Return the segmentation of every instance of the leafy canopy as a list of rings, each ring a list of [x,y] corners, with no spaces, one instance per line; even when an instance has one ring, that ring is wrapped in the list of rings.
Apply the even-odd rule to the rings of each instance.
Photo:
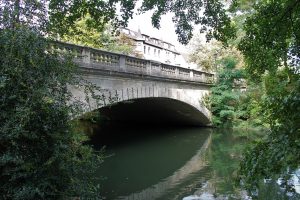
[[[128,38],[121,34],[117,36],[112,29],[110,24],[105,25],[104,28],[99,29],[99,28],[90,27],[89,24],[91,20],[90,15],[86,16],[86,17],[75,22],[75,26],[70,28],[66,34],[59,38],[62,41],[74,44],[92,47],[109,51],[129,55],[133,55],[137,53],[134,50],[134,41]]]
[[[274,73],[282,66],[289,66],[299,70],[300,59],[300,53],[299,49],[300,43],[300,21],[299,17],[300,13],[300,2],[296,0],[280,0],[276,1],[261,1],[254,7],[255,11],[246,21],[244,27],[246,33],[239,46],[239,48],[245,56],[247,70],[252,78],[260,78],[265,72]]]
[[[152,23],[154,27],[159,28],[161,16],[169,12],[174,13],[173,21],[175,25],[179,41],[186,45],[193,35],[194,25],[201,25],[201,32],[207,32],[207,39],[215,38],[218,40],[226,42],[228,38],[234,37],[234,29],[221,1],[217,0],[191,0],[187,1],[179,0],[144,0],[140,8],[136,8],[136,0],[112,0],[108,1],[104,0],[94,0],[90,1],[86,0],[79,1],[71,0],[66,1],[56,0],[31,1],[11,0],[0,0],[0,24],[4,27],[13,27],[20,22],[28,26],[36,28],[42,32],[54,35],[58,34],[62,36],[68,32],[70,28],[76,26],[77,21],[89,15],[90,19],[88,25],[99,30],[103,30],[105,26],[108,22],[112,22],[115,27],[127,25],[129,19],[132,18],[135,9],[144,12],[150,10],[154,10],[152,18]]]
[[[214,40],[209,41],[211,42],[203,42],[202,38],[198,35],[194,37],[193,38],[189,44],[189,48],[191,52],[188,57],[190,62],[196,63],[198,67],[199,67],[203,70],[212,71],[216,71],[218,67],[221,67],[224,63],[224,59],[231,57],[235,59],[236,61],[236,68],[242,68],[243,66],[243,57],[241,53],[235,46],[229,44],[226,48],[221,42]]]
[[[247,71],[251,79],[258,83],[262,81],[264,92],[264,97],[261,103],[266,121],[270,124],[271,132],[262,140],[257,143],[254,148],[250,149],[246,154],[241,166],[240,173],[240,177],[248,188],[252,189],[258,186],[259,181],[263,178],[270,178],[282,174],[286,174],[288,169],[292,171],[300,166],[299,158],[300,120],[299,110],[300,106],[300,76],[299,71],[300,57],[299,53],[300,45],[300,2],[297,0],[286,0],[270,1],[260,0],[254,7],[254,12],[246,19],[244,27],[245,35],[240,42],[239,47],[244,56]]]

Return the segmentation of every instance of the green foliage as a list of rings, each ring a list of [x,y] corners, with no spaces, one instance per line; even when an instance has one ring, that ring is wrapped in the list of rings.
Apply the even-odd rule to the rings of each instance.
[[[230,7],[230,11],[236,13],[237,11],[245,13],[250,12],[253,10],[253,6],[254,6],[256,2],[259,2],[256,0],[234,0],[231,5]]]
[[[209,180],[215,189],[215,194],[223,194],[227,193],[235,194],[234,198],[239,199],[244,199],[241,195],[240,188],[233,180],[235,180],[237,176],[237,172],[240,160],[241,160],[243,152],[249,143],[251,141],[263,134],[257,131],[248,131],[232,129],[215,129],[212,138],[212,143],[208,152],[209,166],[212,168],[213,172],[212,180]]]
[[[236,118],[236,113],[240,95],[240,93],[238,90],[234,90],[235,84],[235,80],[242,78],[243,76],[242,70],[237,69],[233,68],[236,66],[237,60],[231,57],[227,57],[222,60],[222,68],[219,69],[216,85],[211,88],[211,96],[209,97],[209,101],[211,105],[211,109],[213,116],[213,123],[217,126],[223,125],[227,123],[232,123],[233,119]]]
[[[293,74],[291,75],[289,71],[281,71],[275,76],[265,76],[266,91],[267,95],[263,102],[263,106],[266,111],[265,115],[266,119],[270,124],[272,130],[267,137],[260,141],[251,149],[246,153],[245,158],[241,165],[241,177],[245,182],[248,189],[252,189],[258,186],[259,180],[268,177],[272,177],[276,175],[285,174],[287,169],[293,170],[299,167],[299,154],[300,148],[299,144],[300,126],[300,119],[299,115],[300,103],[300,80],[298,74]],[[293,80],[287,80],[288,76]]]
[[[299,59],[300,37],[299,32],[300,22],[299,18],[300,6],[299,1],[293,0],[281,0],[277,1],[259,1],[254,7],[254,12],[247,19],[244,26],[245,34],[241,41],[239,48],[243,53],[245,57],[246,69],[251,79],[258,83],[262,81],[264,94],[261,102],[259,103],[263,110],[264,123],[270,124],[271,132],[262,140],[257,142],[255,146],[247,152],[241,166],[240,173],[240,177],[248,189],[257,188],[259,182],[262,178],[271,177],[286,173],[287,169],[292,170],[300,166],[299,157],[300,120],[299,111],[300,94]]]
[[[19,27],[21,25],[37,30],[38,30],[42,33],[43,32],[45,33],[46,28],[47,16],[47,6],[46,1],[32,1],[12,0],[0,0],[0,28],[2,29],[13,28]]]
[[[76,67],[68,56],[62,59],[54,52],[48,51],[49,47],[48,41],[37,34],[25,28],[16,28],[12,30],[0,30],[0,122],[0,186],[1,199],[63,199],[77,197],[98,197],[97,187],[92,184],[91,174],[96,165],[101,161],[100,157],[94,155],[91,148],[82,144],[87,138],[75,130],[70,120],[77,114],[81,102],[74,102],[68,89],[69,85],[79,84],[79,79],[75,77]]]
[[[240,52],[233,46],[232,45],[225,47],[221,42],[213,40],[209,42],[204,43],[201,38],[200,35],[198,35],[193,38],[189,44],[189,49],[191,49],[191,53],[189,55],[189,61],[192,62],[196,63],[198,67],[202,70],[211,71],[215,71],[218,66],[222,64],[227,57],[234,57],[236,63],[235,63],[237,68],[241,68],[243,65],[243,58]]]
[[[178,36],[178,40],[183,44],[187,44],[193,35],[193,25],[201,25],[201,29],[200,32],[205,32],[208,40],[214,38],[220,41],[226,42],[230,38],[234,37],[234,28],[230,22],[230,20],[226,13],[223,3],[221,1],[211,0],[206,1],[200,0],[183,1],[181,0],[170,0],[166,1],[158,0],[152,0],[148,1],[143,1],[141,11],[155,10],[152,19],[152,23],[154,27],[159,28],[160,24],[161,15],[165,14],[169,12],[174,13],[173,21],[175,24],[176,30],[175,30]]]
[[[104,48],[102,49],[113,52],[120,53],[133,56],[140,57],[139,53],[134,50],[135,46],[135,42],[130,38],[129,38],[123,34],[121,34],[118,36],[113,37],[109,34],[108,36],[107,34],[107,42],[104,43]]]
[[[278,1],[262,1],[254,7],[255,9],[254,14],[247,18],[244,27],[246,34],[240,43],[239,48],[243,53],[245,57],[247,70],[251,77],[251,78],[258,79],[266,72],[272,73],[276,73],[277,69],[283,66],[287,66],[289,64],[293,66],[299,66],[299,61],[300,53],[299,55],[300,22],[299,18],[300,10],[300,3],[296,0],[280,0]]]
[[[64,35],[60,40],[68,42],[75,44],[97,48],[101,48],[103,47],[103,43],[109,42],[110,38],[106,38],[108,37],[104,30],[94,28],[89,25],[90,18],[89,16],[87,17],[76,22],[75,21],[75,26],[73,29],[71,27],[68,33],[69,34]]]
[[[100,29],[99,28],[95,28],[90,25],[91,18],[89,15],[84,18],[76,22],[74,27],[71,27],[67,34],[65,34],[59,39],[63,41],[71,43],[105,50],[113,52],[125,54],[129,55],[134,53],[134,43],[132,40],[121,35],[118,37],[114,35],[112,29],[110,25],[106,25]]]
[[[251,128],[259,128],[267,127],[268,125],[265,121],[263,115],[265,111],[262,104],[260,103],[262,102],[264,97],[265,97],[264,93],[265,91],[264,87],[260,84],[251,83],[249,80],[247,83],[247,90],[242,93],[239,99],[239,104],[237,110],[237,118],[240,120],[237,120],[235,126],[238,126],[243,124],[244,122],[246,126],[247,126]]]
[[[213,116],[213,124],[217,126],[231,126],[243,128],[251,128],[264,125],[263,120],[261,116],[262,112],[262,107],[259,102],[261,101],[263,90],[261,90],[260,85],[254,85],[248,84],[247,91],[241,92],[239,87],[244,86],[244,82],[245,72],[241,69],[236,69],[236,65],[239,60],[235,57],[226,57],[219,61],[219,68],[217,81],[215,86],[211,88],[211,95],[208,100],[210,105]]]
[[[88,22],[90,28],[94,28],[98,30],[104,30],[106,24],[110,21],[115,19],[116,26],[127,23],[127,22],[131,15],[126,13],[123,16],[122,20],[117,20],[116,15],[116,5],[119,1],[107,1],[103,0],[85,1],[76,1],[74,0],[68,1],[52,0],[48,0],[49,6],[48,14],[49,14],[48,32],[55,33],[62,35],[69,32],[70,28],[74,28],[76,26],[76,22],[84,17],[89,15],[91,17]],[[134,1],[127,1],[131,3],[127,4],[122,3],[130,8],[130,4],[134,4]]]
[[[78,1],[73,0],[67,1],[56,0],[34,1],[28,1],[0,0],[0,22],[7,27],[12,27],[17,21],[37,28],[43,33],[51,34],[55,37],[57,33],[61,36],[69,32],[71,27],[75,27],[77,21],[89,15],[91,17],[89,21],[89,26],[99,30],[104,30],[105,26],[108,22],[112,22],[115,27],[126,26],[129,20],[133,15],[137,0],[128,0],[124,1],[118,0],[113,0],[109,1],[103,0],[86,1],[88,0]],[[193,25],[201,25],[201,32],[206,32],[208,39],[214,38],[225,42],[234,36],[234,29],[227,15],[222,2],[218,0],[193,0],[189,1],[175,0],[144,0],[141,7],[138,8],[141,13],[149,10],[154,10],[152,17],[152,23],[154,27],[159,28],[160,20],[161,16],[169,12],[174,13],[173,21],[175,24],[177,37],[181,43],[186,44],[192,38],[193,32]],[[119,4],[120,9],[116,10]]]

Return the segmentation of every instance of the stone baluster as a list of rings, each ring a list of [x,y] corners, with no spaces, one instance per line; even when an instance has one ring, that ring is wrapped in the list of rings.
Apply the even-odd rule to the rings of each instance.
[[[125,55],[121,55],[119,58],[119,66],[121,71],[126,72],[127,71],[126,67],[127,69],[126,62],[126,56]]]
[[[76,59],[76,62],[82,62],[82,67],[89,67],[102,68],[106,70],[114,70],[122,72],[130,72],[142,75],[146,74],[153,76],[177,78],[178,79],[196,81],[209,83],[213,83],[215,80],[215,75],[205,72],[189,69],[184,68],[176,66],[148,60],[133,57],[104,51],[76,45],[68,44],[60,42],[57,42],[50,46],[52,52],[55,50],[63,54],[68,52],[74,55],[74,59]]]
[[[148,59],[146,62],[146,74],[151,75],[152,75],[151,64],[151,63]]]
[[[177,66],[175,69],[175,77],[178,78],[179,76],[179,70]]]
[[[205,78],[205,74],[203,72],[201,76],[202,82],[206,82]]]
[[[194,74],[193,70],[190,70],[190,79],[193,80],[194,78]]]
[[[82,53],[82,59],[83,63],[85,63],[90,64],[91,62],[91,54],[89,49],[87,48],[83,48]]]

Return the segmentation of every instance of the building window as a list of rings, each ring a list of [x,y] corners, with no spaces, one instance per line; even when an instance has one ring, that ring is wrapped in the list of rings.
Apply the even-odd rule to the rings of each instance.
[[[158,50],[158,57],[160,57],[160,50]]]
[[[144,54],[146,54],[146,46],[144,46]]]
[[[156,49],[154,47],[154,56],[156,56]]]
[[[148,54],[150,54],[150,47],[148,47]]]

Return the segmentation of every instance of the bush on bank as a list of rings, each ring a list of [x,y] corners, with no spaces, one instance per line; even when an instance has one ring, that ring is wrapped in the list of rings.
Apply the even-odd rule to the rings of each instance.
[[[76,115],[81,106],[80,102],[72,101],[72,96],[68,90],[68,85],[75,85],[79,83],[76,73],[76,67],[71,60],[71,57],[63,57],[49,50],[49,41],[33,31],[21,27],[13,30],[0,30],[0,122],[0,189],[1,199],[63,199],[76,197],[99,198],[98,187],[93,185],[91,175],[97,164],[101,161],[101,157],[95,155],[92,149],[82,143],[88,138],[75,130],[70,119]]]

